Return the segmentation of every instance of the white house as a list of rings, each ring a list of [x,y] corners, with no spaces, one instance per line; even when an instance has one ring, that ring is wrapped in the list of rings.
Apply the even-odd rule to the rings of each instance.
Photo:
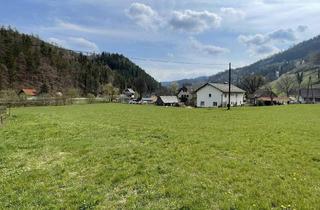
[[[178,91],[178,95],[177,95],[180,102],[185,103],[187,103],[191,101],[192,99],[192,95],[189,91],[187,87],[183,86],[185,87],[180,88]]]
[[[133,89],[129,88],[128,88],[124,90],[123,93],[125,95],[130,98],[134,98],[135,96],[135,91]]]
[[[228,102],[228,100],[229,84],[207,83],[196,90],[197,100],[197,107],[222,107],[227,106]],[[230,100],[231,106],[240,106],[244,104],[244,101],[245,91],[233,85],[231,85],[231,95]]]

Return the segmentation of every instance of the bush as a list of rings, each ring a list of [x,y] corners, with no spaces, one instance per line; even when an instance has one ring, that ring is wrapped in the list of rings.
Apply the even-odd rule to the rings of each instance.
[[[3,100],[8,101],[19,100],[19,98],[17,94],[14,90],[10,90],[10,89],[8,90],[1,90],[0,93],[0,99]]]
[[[88,103],[91,104],[95,101],[95,96],[93,94],[89,93],[87,96],[88,99]]]

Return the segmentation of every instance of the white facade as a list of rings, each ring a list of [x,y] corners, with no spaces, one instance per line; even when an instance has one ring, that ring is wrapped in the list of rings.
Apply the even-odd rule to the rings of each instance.
[[[216,107],[227,106],[228,102],[228,93],[225,93],[218,89],[208,84],[200,88],[197,92],[197,107]],[[244,104],[244,92],[231,92],[231,106],[240,106]]]

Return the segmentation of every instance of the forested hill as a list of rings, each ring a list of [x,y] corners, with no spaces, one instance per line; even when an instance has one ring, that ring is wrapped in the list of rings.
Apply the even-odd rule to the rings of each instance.
[[[280,76],[286,73],[291,72],[303,70],[307,71],[314,68],[320,64],[320,36],[317,37],[301,43],[287,50],[267,58],[259,61],[253,64],[242,68],[238,68],[233,70],[232,75],[233,83],[238,84],[245,77],[249,75],[259,75],[265,77],[267,81],[272,81],[277,79],[276,72],[279,72]],[[181,87],[184,83],[190,84],[194,84],[192,85],[197,86],[206,82],[224,82],[228,81],[228,71],[224,71],[209,77],[201,77],[193,79],[176,81]],[[169,85],[172,83],[170,82],[165,83],[165,85]],[[298,67],[302,63],[304,68]]]
[[[288,72],[296,70],[298,64],[309,64],[310,69],[314,65],[318,65],[320,61],[320,35],[314,38],[296,45],[294,47],[265,59],[259,61],[251,65],[241,68],[235,69],[233,72],[233,82],[236,83],[244,77],[250,75],[260,75],[264,77],[269,81],[277,80],[276,72],[279,72],[280,76]],[[209,81],[214,82],[223,82],[228,80],[228,71],[225,71],[212,76],[209,79]]]
[[[83,96],[89,93],[98,95],[105,84],[111,84],[121,90],[127,87],[131,87],[135,89],[140,93],[150,93],[156,91],[159,87],[159,83],[138,66],[122,55],[116,54],[104,53],[88,56],[52,45],[41,40],[37,37],[20,33],[10,28],[1,27],[0,32],[0,90],[12,89],[17,90],[24,88],[35,88],[38,90],[44,85],[52,92],[59,91],[63,92],[73,88],[78,89]]]

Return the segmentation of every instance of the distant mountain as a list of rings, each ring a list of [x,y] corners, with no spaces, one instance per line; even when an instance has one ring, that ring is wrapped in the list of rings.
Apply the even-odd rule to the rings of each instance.
[[[86,55],[52,45],[41,40],[37,37],[20,33],[10,28],[1,27],[0,30],[0,90],[10,89],[17,90],[24,88],[35,88],[39,90],[41,86],[45,85],[50,92],[59,91],[63,92],[70,88],[77,88],[83,96],[89,93],[96,95],[100,93],[103,85],[110,83],[122,90],[126,87],[132,87],[139,92],[148,93],[156,91],[159,87],[159,83],[142,69],[127,58],[118,54],[104,53],[92,55]]]
[[[246,76],[251,75],[260,75],[265,77],[269,81],[273,81],[277,79],[278,74],[280,76],[286,73],[299,69],[303,71],[308,71],[308,69],[313,68],[320,63],[320,35],[314,38],[296,45],[293,47],[287,50],[264,59],[245,67],[239,68],[232,70],[232,82],[237,85],[241,79]],[[194,79],[175,81],[181,85],[186,82],[187,83],[192,83],[194,86],[198,86],[199,83],[212,82],[218,82],[222,83],[228,81],[228,72],[227,70],[214,75],[207,77],[202,77]],[[298,67],[302,64],[303,68]]]
[[[163,82],[161,83],[162,85],[167,87],[171,85],[172,83],[176,83],[180,86],[178,87],[187,86],[202,86],[200,85],[208,81],[209,79],[209,77],[205,76],[201,76],[203,77],[199,77],[192,79],[185,79],[169,82]]]

